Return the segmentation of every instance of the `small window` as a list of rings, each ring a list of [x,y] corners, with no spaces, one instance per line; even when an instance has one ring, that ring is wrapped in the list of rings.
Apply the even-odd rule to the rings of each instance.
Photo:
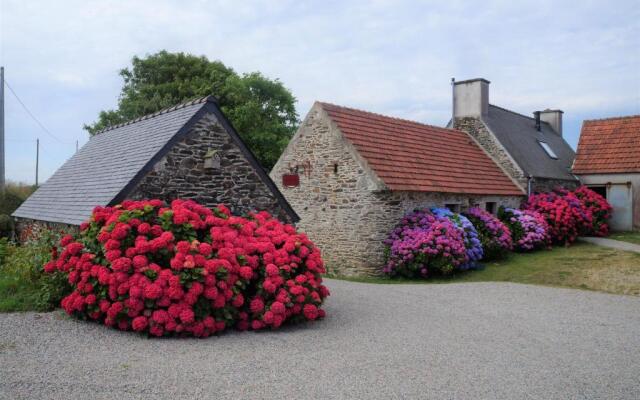
[[[333,170],[334,174],[338,174],[338,163],[334,163],[333,168]]]
[[[538,142],[543,149],[544,149],[548,156],[554,159],[556,159],[558,158],[554,151],[551,148],[546,142],[538,141]]]
[[[445,208],[447,208],[451,211],[455,213],[458,213],[460,210],[460,204],[456,203],[452,203],[448,204],[445,204]]]
[[[496,202],[486,202],[485,205],[485,210],[490,213],[493,214],[495,214],[496,206]]]

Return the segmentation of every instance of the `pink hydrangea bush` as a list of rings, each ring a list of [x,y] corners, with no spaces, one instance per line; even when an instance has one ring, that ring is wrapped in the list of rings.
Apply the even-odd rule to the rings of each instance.
[[[426,278],[433,275],[450,273],[461,265],[465,264],[468,260],[463,231],[447,218],[434,215],[427,209],[415,211],[406,215],[401,222],[390,234],[386,242],[386,262],[383,268],[383,273],[392,276],[415,277]]]
[[[508,227],[511,232],[514,249],[520,251],[529,251],[544,248],[549,248],[551,243],[548,233],[548,225],[544,217],[535,211],[506,208],[501,207],[498,214],[499,219]]]
[[[607,221],[611,215],[611,207],[603,197],[583,186],[574,191],[570,191],[560,188],[551,192],[532,195],[525,204],[524,208],[538,212],[544,216],[549,226],[549,235],[555,244],[568,245],[574,242],[579,235],[607,236],[609,229]]]
[[[580,202],[582,208],[591,215],[591,223],[581,234],[593,236],[607,236],[609,233],[609,228],[608,221],[611,217],[612,208],[605,198],[587,187],[582,185],[573,192]]]
[[[502,258],[513,249],[513,243],[510,229],[494,215],[477,207],[472,207],[464,214],[475,227],[482,245],[484,252],[483,260],[492,260]]]
[[[320,307],[330,291],[322,284],[321,275],[325,272],[319,249],[303,234],[263,212],[252,214],[245,218],[232,215],[224,205],[210,209],[191,201],[176,200],[169,206],[158,200],[144,201],[127,201],[115,207],[96,207],[89,222],[82,224],[79,236],[66,235],[61,242],[61,252],[44,267],[46,272],[63,271],[74,291],[62,300],[62,307],[68,313],[83,319],[94,320],[122,330],[131,330],[157,336],[173,335],[205,337],[235,326],[239,330],[277,328],[285,323],[320,319],[326,314]]]

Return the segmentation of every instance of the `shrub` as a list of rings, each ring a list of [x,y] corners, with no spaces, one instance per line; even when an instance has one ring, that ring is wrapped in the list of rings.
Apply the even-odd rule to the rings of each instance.
[[[519,251],[529,251],[547,247],[551,244],[548,234],[548,225],[542,215],[534,211],[500,207],[498,215],[499,219],[508,227],[511,232],[514,248]]]
[[[464,214],[476,229],[482,245],[485,260],[492,260],[505,257],[507,253],[513,249],[513,243],[510,229],[494,215],[477,207],[472,207]]]
[[[9,216],[4,214],[0,214],[0,238],[8,238],[12,237],[14,228],[13,219]]]
[[[417,210],[404,216],[401,222],[393,229],[385,243],[387,247],[386,252],[386,262],[383,268],[384,273],[392,276],[417,277],[425,278],[435,274],[448,274],[468,260],[463,231],[447,218],[434,215],[428,210]]]
[[[475,228],[471,221],[461,214],[454,213],[447,208],[432,208],[431,211],[437,216],[447,218],[453,222],[458,228],[462,230],[467,257],[467,261],[458,266],[458,269],[464,270],[469,269],[473,269],[478,267],[478,263],[483,257],[483,249],[481,241]]]
[[[266,212],[251,214],[246,218],[234,216],[223,205],[210,209],[191,201],[176,200],[168,207],[159,200],[145,201],[127,201],[115,207],[96,207],[89,222],[82,224],[79,235],[63,237],[60,254],[45,266],[46,271],[64,271],[74,291],[62,300],[62,306],[68,313],[78,317],[98,321],[122,330],[132,330],[156,336],[171,335],[189,335],[204,337],[234,326],[239,329],[277,328],[286,322],[313,320],[323,317],[325,313],[320,307],[329,292],[322,284],[323,263],[318,248],[303,234],[273,218]]]
[[[596,236],[607,236],[609,233],[609,228],[608,221],[611,217],[612,208],[605,198],[585,186],[581,186],[574,191],[575,195],[579,200],[583,209],[587,211],[591,216],[591,224],[580,234]]]
[[[524,205],[525,209],[538,212],[544,217],[548,225],[548,234],[553,243],[557,244],[566,245],[573,243],[582,232],[592,225],[591,220],[591,213],[584,210],[579,199],[571,192],[560,189],[556,190],[556,191],[531,195],[528,200]]]
[[[71,292],[70,286],[66,282],[65,275],[61,273],[44,273],[44,265],[51,259],[52,251],[62,235],[58,232],[44,230],[38,237],[28,241],[20,246],[16,246],[0,238],[0,311],[48,311],[59,305],[62,298]]]

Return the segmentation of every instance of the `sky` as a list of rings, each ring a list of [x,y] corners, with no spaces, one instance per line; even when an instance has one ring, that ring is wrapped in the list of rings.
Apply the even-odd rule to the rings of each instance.
[[[117,72],[130,64],[131,58],[164,50],[186,52],[222,61],[240,73],[258,71],[282,82],[295,95],[297,111],[302,119],[316,99],[440,126],[446,125],[451,113],[451,77],[461,80],[480,77],[490,80],[490,103],[528,115],[538,109],[557,108],[564,110],[564,136],[572,147],[576,147],[582,120],[640,113],[640,1],[427,1],[329,1],[165,1],[161,0],[113,1],[46,1],[0,0],[0,64],[5,66],[5,79],[34,117],[35,121],[9,90],[5,90],[6,176],[9,180],[34,183],[36,138],[41,142],[39,177],[41,184],[74,153],[77,140],[81,147],[89,138],[82,126],[95,120],[100,110],[114,108],[123,83]]]

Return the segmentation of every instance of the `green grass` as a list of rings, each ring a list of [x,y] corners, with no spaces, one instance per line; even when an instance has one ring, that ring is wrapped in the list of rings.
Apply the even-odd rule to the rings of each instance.
[[[594,290],[619,294],[640,295],[640,254],[626,252],[585,243],[577,243],[567,248],[561,247],[524,254],[514,253],[504,260],[496,262],[487,262],[483,270],[463,272],[450,276],[426,280],[393,279],[382,277],[337,277],[335,278],[359,282],[382,284],[394,284],[409,283],[432,284],[471,282],[511,282],[583,289]]]
[[[48,274],[43,273],[42,265],[50,258],[51,239],[42,234],[40,241],[18,246],[8,243],[4,240],[0,240],[0,312],[37,311],[47,311],[58,305],[61,299],[69,290],[69,285],[62,273]]]
[[[636,244],[640,244],[640,231],[632,231],[628,232],[616,232],[611,234],[608,238],[627,242]]]
[[[44,311],[45,309],[39,300],[39,296],[40,286],[34,281],[24,279],[20,275],[0,272],[0,312],[31,311]]]

